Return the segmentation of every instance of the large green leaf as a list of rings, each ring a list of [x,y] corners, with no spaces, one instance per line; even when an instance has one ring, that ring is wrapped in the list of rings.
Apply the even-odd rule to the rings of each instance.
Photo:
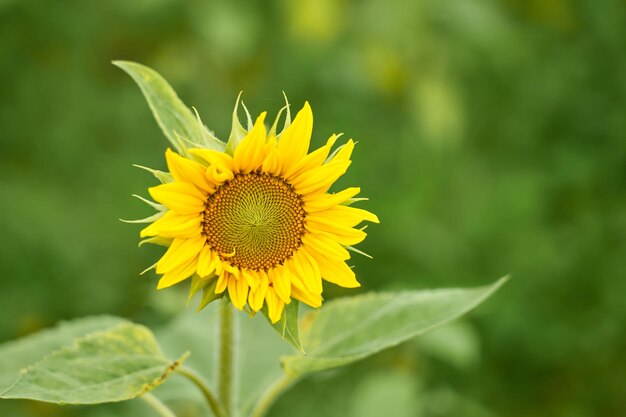
[[[303,375],[312,372],[345,365],[400,343],[443,324],[462,315],[475,307],[487,298],[507,280],[506,276],[490,286],[467,289],[445,289],[441,290],[372,294],[341,299],[327,303],[323,308],[312,312],[302,320],[301,337],[306,355],[295,355],[283,357],[282,362],[285,372],[293,376]]]
[[[147,101],[157,122],[168,139],[180,154],[187,156],[186,147],[201,147],[223,151],[226,145],[214,137],[201,122],[199,118],[183,103],[169,84],[160,74],[148,67],[134,62],[124,61],[114,61],[113,64],[119,67],[129,74],[139,86]]]
[[[104,331],[100,331],[75,340],[73,344],[55,351],[22,371],[21,376],[13,386],[0,394],[1,399],[28,399],[61,404],[91,404],[121,401],[134,398],[151,390],[165,381],[169,374],[178,367],[184,358],[172,362],[164,357],[152,333],[143,326],[125,322]]]
[[[94,316],[61,323],[54,328],[43,330],[23,338],[0,345],[0,392],[7,388],[17,380],[20,374],[20,370],[34,363],[53,351],[71,344],[75,338],[81,337],[93,332],[108,329],[124,321],[120,318],[109,316]]]

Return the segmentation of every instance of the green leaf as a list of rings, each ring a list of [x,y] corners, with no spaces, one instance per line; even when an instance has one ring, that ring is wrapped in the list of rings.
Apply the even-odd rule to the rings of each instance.
[[[158,124],[170,142],[180,154],[187,156],[186,149],[190,147],[201,147],[221,151],[225,149],[225,144],[214,137],[206,128],[199,119],[180,99],[174,90],[162,76],[150,68],[137,63],[126,61],[115,61],[112,63],[127,72],[137,83],[144,95]]]
[[[17,380],[20,374],[20,370],[41,359],[47,354],[64,346],[70,345],[74,339],[98,331],[110,328],[123,322],[125,319],[109,316],[94,316],[61,323],[54,328],[43,330],[23,338],[0,345],[0,392],[7,388]]]
[[[107,330],[94,333],[78,339],[70,346],[59,349],[22,371],[22,375],[12,387],[0,394],[1,399],[27,399],[60,404],[91,404],[121,401],[131,399],[150,391],[165,381],[171,372],[177,368],[186,356],[172,362],[164,357],[152,333],[143,326],[125,322]]]
[[[460,316],[474,308],[496,291],[509,278],[505,277],[490,286],[467,289],[450,289],[393,293],[370,294],[331,301],[320,309],[312,312],[303,319],[301,329],[302,342],[306,355],[295,355],[283,357],[281,362],[286,373],[296,376],[331,368],[346,365],[403,342],[410,338],[424,333]]]
[[[427,413],[420,412],[421,399],[419,395],[420,389],[420,382],[415,375],[399,367],[395,369],[380,369],[368,372],[360,378],[354,380],[352,392],[347,393],[349,400],[343,399],[350,411],[347,415],[362,417],[377,417],[381,416],[406,417],[419,416]]]
[[[457,320],[416,339],[415,345],[423,353],[462,370],[467,370],[479,363],[480,357],[480,338],[475,328],[465,320]]]
[[[281,336],[285,340],[295,347],[299,352],[304,353],[299,333],[299,326],[298,322],[299,316],[299,302],[292,299],[291,303],[286,305],[281,319],[275,323],[271,323],[266,306],[261,310],[268,322]]]

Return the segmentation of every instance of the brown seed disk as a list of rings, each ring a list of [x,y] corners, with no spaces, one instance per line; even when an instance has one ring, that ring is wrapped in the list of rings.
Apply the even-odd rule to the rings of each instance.
[[[293,187],[281,178],[266,173],[254,172],[247,174],[236,174],[234,178],[226,182],[208,197],[204,214],[203,229],[208,245],[219,254],[221,259],[241,268],[256,270],[266,270],[281,264],[292,255],[302,244],[301,238],[305,230],[304,222],[306,214],[302,197],[294,191]]]

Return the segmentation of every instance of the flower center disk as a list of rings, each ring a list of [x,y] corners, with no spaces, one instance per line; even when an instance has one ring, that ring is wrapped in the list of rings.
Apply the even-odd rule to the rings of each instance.
[[[236,174],[232,180],[226,182],[208,197],[204,214],[203,229],[208,245],[219,254],[220,258],[236,267],[257,270],[266,270],[280,264],[293,255],[301,244],[301,238],[305,230],[304,222],[305,214],[302,197],[294,191],[292,186],[281,178],[264,173],[255,172],[247,174]]]

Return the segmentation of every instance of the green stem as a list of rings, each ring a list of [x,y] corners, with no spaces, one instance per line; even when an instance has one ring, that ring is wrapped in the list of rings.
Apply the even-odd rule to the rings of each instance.
[[[283,374],[280,378],[275,381],[262,395],[251,412],[249,417],[263,417],[269,410],[277,398],[288,388],[300,378]]]
[[[156,397],[150,393],[147,393],[140,397],[160,416],[163,417],[176,417],[174,413],[160,400]]]
[[[227,417],[228,415],[225,411],[223,407],[202,377],[192,370],[186,367],[182,366],[177,369],[176,371],[187,378],[197,386],[203,394],[209,406],[213,412],[216,417]]]
[[[218,396],[228,416],[233,416],[234,391],[235,363],[235,354],[234,350],[235,342],[235,334],[233,312],[230,303],[225,299],[221,308],[220,319],[218,369]]]

